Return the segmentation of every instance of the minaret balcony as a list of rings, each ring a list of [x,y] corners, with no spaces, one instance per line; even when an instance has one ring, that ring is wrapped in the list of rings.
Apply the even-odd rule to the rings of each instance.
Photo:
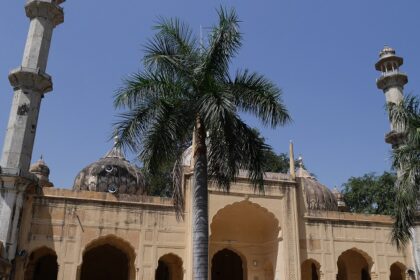
[[[39,69],[35,69],[23,67],[19,67],[19,68],[12,70],[9,75],[9,79],[10,83],[14,89],[18,88],[24,90],[32,91],[37,92],[43,94],[52,91],[52,80],[50,76]]]
[[[383,72],[382,71],[382,75],[376,81],[377,87],[380,89],[384,90],[391,87],[403,87],[408,82],[408,78],[406,74],[401,72],[398,71],[400,70],[393,70],[395,71]]]

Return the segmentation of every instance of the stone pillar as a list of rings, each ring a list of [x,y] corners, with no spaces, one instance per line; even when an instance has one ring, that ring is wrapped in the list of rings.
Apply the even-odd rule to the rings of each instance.
[[[25,7],[26,14],[30,21],[30,25],[21,66],[9,73],[9,80],[13,88],[14,94],[0,164],[0,242],[4,243],[4,248],[0,254],[5,262],[13,260],[15,256],[19,230],[20,215],[23,203],[24,195],[27,186],[36,182],[36,178],[29,173],[29,169],[32,153],[41,101],[44,94],[52,90],[52,83],[51,78],[46,72],[48,56],[53,30],[58,25],[64,21],[63,9],[59,5],[65,0],[27,0]]]

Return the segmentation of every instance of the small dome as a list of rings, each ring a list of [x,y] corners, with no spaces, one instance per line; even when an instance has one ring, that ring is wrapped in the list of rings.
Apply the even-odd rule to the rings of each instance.
[[[303,191],[304,196],[308,209],[314,210],[337,211],[338,209],[337,202],[336,198],[329,188],[323,185],[316,180],[303,166],[303,162],[302,158],[299,158],[299,163],[300,167],[296,170],[296,176],[300,181]]]
[[[43,159],[42,155],[39,160],[30,166],[29,172],[33,174],[39,179],[39,183],[41,187],[52,187],[53,185],[49,180],[50,169],[49,168]]]
[[[344,196],[343,193],[338,190],[337,187],[335,187],[332,192],[334,195],[337,201],[338,209],[343,212],[348,210],[346,204],[344,200]]]
[[[104,157],[82,169],[76,177],[73,186],[73,190],[79,190],[125,194],[141,194],[145,193],[145,186],[144,177],[136,166],[127,161],[121,149],[115,145]]]

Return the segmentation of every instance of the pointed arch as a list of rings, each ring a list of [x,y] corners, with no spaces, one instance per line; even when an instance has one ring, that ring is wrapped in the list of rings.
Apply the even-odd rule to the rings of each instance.
[[[57,279],[58,269],[57,255],[54,249],[47,246],[42,246],[33,250],[29,255],[29,261],[25,268],[25,272],[24,277],[25,280],[39,280],[43,279],[48,280],[53,280]]]
[[[403,280],[407,278],[407,269],[405,265],[400,262],[394,262],[390,267],[390,280]]]
[[[306,260],[302,262],[301,267],[302,280],[319,280],[321,277],[321,269],[320,271],[321,266],[319,262],[313,259],[306,259]]]
[[[227,247],[218,251],[212,256],[211,261],[211,280],[238,280],[247,279],[247,266],[246,259],[243,254],[239,252],[239,251],[229,247]],[[225,271],[228,266],[229,271]]]
[[[160,257],[157,264],[155,272],[155,280],[183,280],[184,273],[183,266],[183,262],[181,258],[177,255],[173,253],[169,253]]]
[[[340,280],[370,280],[371,278],[372,268],[374,263],[372,257],[364,251],[358,248],[352,248],[342,252],[338,258],[337,263],[338,270],[337,279]]]
[[[111,272],[120,275],[128,275],[126,276],[122,276],[118,279],[126,278],[128,280],[134,280],[136,272],[135,267],[135,263],[136,253],[134,247],[127,241],[115,235],[111,234],[110,235],[102,236],[89,242],[81,253],[81,262],[78,269],[78,279],[82,280],[85,279],[92,279],[91,275],[95,275],[99,272],[105,273],[111,267],[116,268]],[[100,261],[96,259],[102,259]]]
[[[232,229],[237,228],[237,229],[245,227],[248,228],[248,233],[253,234],[254,237],[260,237],[268,240],[258,240],[261,241],[272,241],[278,239],[280,230],[279,221],[274,214],[264,207],[256,203],[251,202],[248,200],[242,200],[228,205],[218,210],[212,218],[210,226],[210,233],[211,237],[216,238],[219,233],[223,232],[227,233],[227,229],[225,226],[223,231],[217,229],[222,225],[226,224],[226,219],[230,219],[232,222],[239,223],[253,223],[250,219],[254,219],[256,224],[257,222],[261,226],[250,228],[245,225],[236,225],[231,227]],[[241,219],[235,218],[236,216],[241,217],[246,215],[249,219]],[[233,231],[230,235],[236,235]],[[253,232],[258,230],[262,232]]]

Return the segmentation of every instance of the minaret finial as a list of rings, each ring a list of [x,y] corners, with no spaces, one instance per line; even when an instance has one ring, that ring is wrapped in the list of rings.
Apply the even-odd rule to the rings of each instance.
[[[292,179],[295,179],[295,170],[294,153],[294,149],[292,140],[290,140],[289,147],[289,169],[290,175]]]

